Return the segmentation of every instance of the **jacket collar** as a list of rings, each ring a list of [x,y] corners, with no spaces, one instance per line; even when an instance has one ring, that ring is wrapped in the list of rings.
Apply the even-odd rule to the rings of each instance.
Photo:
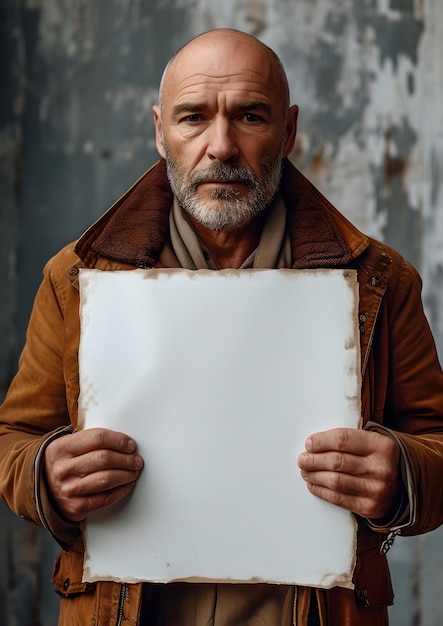
[[[150,268],[157,264],[169,231],[169,212],[172,201],[172,194],[167,177],[165,160],[160,160],[139,178],[130,189],[83,234],[76,244],[75,251],[86,266],[94,267],[99,257],[142,268]],[[330,203],[289,161],[285,158],[281,186],[281,192],[288,210],[288,226],[290,230],[294,268],[342,267],[347,265],[368,246],[369,240],[345,219]]]

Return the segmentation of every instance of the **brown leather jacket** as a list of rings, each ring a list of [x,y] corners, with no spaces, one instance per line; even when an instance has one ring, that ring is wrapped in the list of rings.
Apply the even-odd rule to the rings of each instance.
[[[411,535],[431,531],[443,522],[443,378],[420,298],[421,282],[417,272],[395,251],[366,237],[349,223],[289,162],[285,161],[281,192],[288,208],[294,268],[356,268],[360,287],[359,319],[361,334],[362,380],[362,411],[364,424],[396,438],[402,449],[406,505],[386,528],[375,528],[366,520],[358,519],[358,557],[354,575],[355,591],[338,588],[319,592],[323,626],[379,626],[387,624],[387,606],[394,601],[387,562],[380,550],[390,531]],[[164,246],[168,236],[168,214],[171,203],[171,193],[165,173],[165,163],[161,161],[153,167],[73,245],[69,245],[48,262],[29,324],[26,346],[21,357],[19,371],[0,410],[0,495],[15,513],[48,529],[64,549],[55,566],[53,582],[62,597],[59,624],[65,626],[137,624],[143,585],[106,582],[92,584],[82,583],[83,545],[79,527],[59,519],[48,498],[41,470],[44,448],[52,438],[64,435],[77,426],[79,318],[77,280],[79,267],[93,267],[104,270],[143,268],[165,265]]]

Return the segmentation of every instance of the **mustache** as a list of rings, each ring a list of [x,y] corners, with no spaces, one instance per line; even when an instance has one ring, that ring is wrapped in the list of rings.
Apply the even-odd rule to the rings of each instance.
[[[257,180],[255,174],[249,170],[235,164],[223,163],[219,163],[207,169],[192,172],[188,179],[188,184],[195,190],[200,183],[216,181],[219,182],[234,182],[244,184],[250,189],[256,188]]]

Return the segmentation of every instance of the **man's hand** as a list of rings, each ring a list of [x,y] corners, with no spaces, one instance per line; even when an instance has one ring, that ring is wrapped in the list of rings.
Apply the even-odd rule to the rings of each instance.
[[[300,454],[298,462],[303,477],[311,493],[321,498],[367,518],[378,519],[395,515],[401,494],[401,481],[399,465],[400,451],[396,442],[389,437],[375,432],[353,429],[340,428],[314,434],[305,441],[306,451]]]
[[[143,458],[136,453],[136,444],[130,437],[122,433],[100,428],[88,429],[64,436],[51,442],[45,450],[44,464],[47,483],[52,498],[57,508],[65,519],[78,522],[84,519],[93,511],[113,504],[128,494],[133,488],[143,466]]]

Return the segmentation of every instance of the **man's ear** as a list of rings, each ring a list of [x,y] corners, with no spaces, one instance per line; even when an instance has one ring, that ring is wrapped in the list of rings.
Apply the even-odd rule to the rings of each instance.
[[[283,151],[282,156],[286,157],[290,154],[293,149],[295,142],[297,131],[297,125],[298,113],[299,109],[297,105],[292,105],[289,109],[287,115],[286,126],[284,138]]]
[[[163,143],[163,137],[161,115],[161,111],[159,105],[154,105],[152,108],[154,117],[154,121],[156,137],[156,147],[158,152],[161,157],[165,159],[166,155]]]

